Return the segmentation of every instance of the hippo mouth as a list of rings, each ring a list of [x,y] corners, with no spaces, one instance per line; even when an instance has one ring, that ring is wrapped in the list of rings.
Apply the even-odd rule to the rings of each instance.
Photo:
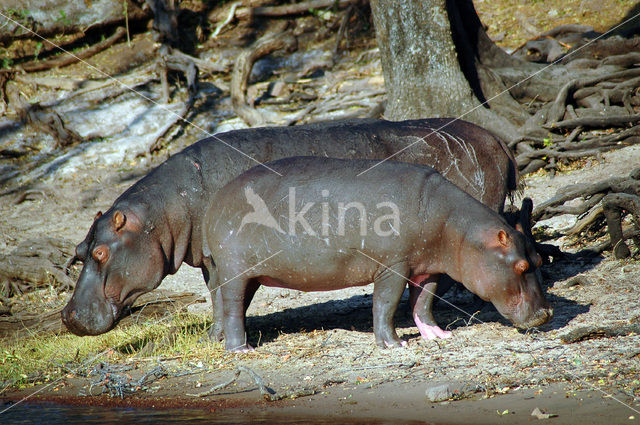
[[[546,302],[542,303],[542,306],[537,306],[537,308],[526,302],[522,296],[518,296],[518,301],[510,306],[502,305],[498,303],[494,302],[493,303],[499,313],[512,322],[515,327],[524,330],[540,326],[548,322],[553,316],[553,308]]]
[[[514,321],[515,326],[521,329],[528,329],[540,326],[548,322],[553,316],[553,309],[549,307],[545,307],[538,310],[530,317],[524,321]]]
[[[78,303],[73,298],[62,311],[61,316],[63,322],[69,331],[78,336],[90,336],[99,335],[107,332],[115,326],[122,312],[122,307],[111,300],[107,299],[101,302],[85,303]]]

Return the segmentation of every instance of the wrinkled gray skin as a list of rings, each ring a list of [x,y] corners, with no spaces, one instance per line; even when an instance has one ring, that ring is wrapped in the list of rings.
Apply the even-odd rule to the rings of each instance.
[[[268,163],[282,177],[263,167],[254,167],[219,190],[204,222],[207,245],[217,269],[213,276],[220,286],[224,313],[223,320],[226,349],[233,351],[248,351],[245,330],[245,313],[259,285],[275,286],[306,291],[324,291],[374,283],[373,302],[373,322],[376,342],[383,347],[404,345],[395,332],[393,316],[407,282],[414,293],[410,299],[414,319],[424,338],[434,323],[429,308],[434,294],[427,290],[439,275],[445,273],[485,300],[491,301],[500,313],[519,327],[528,328],[544,324],[553,314],[542,293],[536,270],[542,261],[522,234],[510,227],[502,217],[449,182],[430,167],[387,161],[358,176],[377,162],[368,160],[345,160],[317,157],[295,157]],[[349,208],[349,203],[359,203],[362,209]],[[393,219],[394,210],[391,205],[397,206],[397,220]]]
[[[201,269],[212,293],[215,325],[211,330],[211,337],[222,338],[220,298],[210,280],[214,267],[212,261],[202,253],[202,219],[218,189],[241,173],[256,165],[255,161],[266,162],[290,156],[312,155],[345,158],[383,159],[393,155],[394,160],[433,166],[452,182],[496,211],[502,212],[506,195],[517,187],[517,175],[514,158],[504,143],[482,128],[464,121],[448,119],[427,119],[391,123],[383,120],[347,120],[291,127],[268,127],[233,131],[202,140],[176,154],[150,172],[121,195],[107,212],[97,216],[85,239],[76,249],[76,258],[85,263],[72,297],[61,315],[66,326],[76,335],[97,335],[112,329],[125,307],[130,306],[138,296],[157,287],[166,275],[175,273],[183,262]],[[442,131],[433,131],[447,125]]]

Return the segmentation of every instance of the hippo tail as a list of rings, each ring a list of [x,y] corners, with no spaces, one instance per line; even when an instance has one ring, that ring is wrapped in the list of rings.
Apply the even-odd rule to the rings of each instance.
[[[509,163],[507,179],[507,185],[508,191],[507,195],[511,204],[513,204],[516,197],[522,196],[524,189],[524,183],[520,182],[520,177],[515,156],[508,146],[501,138],[494,134],[495,138],[509,159]]]

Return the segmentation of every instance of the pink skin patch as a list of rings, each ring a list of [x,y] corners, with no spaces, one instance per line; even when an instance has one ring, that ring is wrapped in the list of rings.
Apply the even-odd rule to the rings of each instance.
[[[419,319],[418,315],[414,314],[413,316],[415,323],[418,328],[423,339],[427,340],[431,340],[439,338],[443,339],[448,338],[452,336],[452,332],[442,330],[439,326],[435,325],[429,325],[424,323]]]

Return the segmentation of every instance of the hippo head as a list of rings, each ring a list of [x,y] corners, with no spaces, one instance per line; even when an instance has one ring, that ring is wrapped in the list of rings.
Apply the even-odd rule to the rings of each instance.
[[[531,243],[520,233],[509,227],[484,229],[470,239],[474,241],[463,246],[460,273],[465,286],[486,301],[491,301],[499,312],[518,327],[524,329],[539,326],[547,322],[553,316],[553,311],[542,292],[540,274],[538,268],[542,263],[542,258],[534,250]]]
[[[153,240],[136,213],[132,211],[111,210],[103,215],[99,212],[94,221],[85,240],[76,247],[75,259],[85,262],[71,299],[62,311],[62,319],[67,328],[76,335],[96,335],[104,333],[113,328],[124,307],[131,305],[139,295],[152,290],[158,286],[165,275],[165,258],[159,243]]]

